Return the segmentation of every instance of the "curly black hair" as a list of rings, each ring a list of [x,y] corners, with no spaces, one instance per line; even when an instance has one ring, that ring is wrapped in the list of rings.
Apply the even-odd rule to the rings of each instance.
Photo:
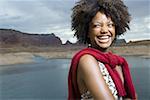
[[[106,16],[111,18],[115,25],[116,35],[115,37],[119,36],[125,32],[128,30],[126,29],[130,29],[129,25],[130,21],[131,18],[129,13],[128,10],[127,6],[124,4],[122,0],[80,0],[80,1],[76,3],[72,10],[73,12],[71,16],[72,20],[71,21],[72,26],[72,30],[75,31],[74,37],[75,36],[76,36],[79,42],[82,43],[89,43],[87,35],[88,33],[89,28],[89,24],[92,20],[92,19],[96,14],[98,11],[103,12]]]

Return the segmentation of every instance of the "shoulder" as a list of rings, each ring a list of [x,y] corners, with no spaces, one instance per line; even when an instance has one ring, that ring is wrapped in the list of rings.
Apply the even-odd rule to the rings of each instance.
[[[98,62],[95,56],[94,57],[94,53],[92,49],[88,48],[85,48],[81,50],[75,54],[72,60],[73,63],[77,65],[77,67],[78,71],[84,73],[82,72],[92,71],[93,67],[95,69],[94,67],[98,67]]]
[[[82,57],[82,59],[87,59],[85,60],[92,58],[94,58],[94,54],[96,54],[94,49],[89,48],[85,48],[79,51],[74,55],[72,59],[75,60],[73,59],[78,60]]]
[[[96,58],[89,54],[83,54],[85,55],[81,56],[79,61],[81,62],[88,61],[96,61]]]
[[[81,74],[82,73],[83,76],[88,76],[88,78],[90,74],[91,76],[93,72],[94,74],[93,75],[97,73],[99,73],[99,67],[98,62],[92,55],[86,54],[82,56],[79,61],[78,66],[78,70]]]
[[[85,66],[86,64],[86,66],[96,63],[98,63],[96,59],[96,58],[89,54],[84,54],[84,55],[80,57],[79,64],[79,66]]]

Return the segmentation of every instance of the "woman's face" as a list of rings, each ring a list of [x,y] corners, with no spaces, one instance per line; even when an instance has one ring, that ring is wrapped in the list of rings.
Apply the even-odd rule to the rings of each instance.
[[[104,13],[98,12],[97,13],[92,20],[89,26],[89,31],[88,36],[90,39],[90,40],[92,47],[99,49],[106,49],[111,46],[113,39],[114,41],[115,35],[115,27],[113,22],[110,17],[107,17]]]

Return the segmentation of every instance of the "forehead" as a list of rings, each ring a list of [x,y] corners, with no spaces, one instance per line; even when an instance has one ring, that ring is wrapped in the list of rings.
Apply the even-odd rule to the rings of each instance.
[[[100,12],[97,12],[95,16],[93,17],[92,22],[98,22],[96,21],[101,22],[108,22],[112,21],[110,17],[107,17],[104,13]]]

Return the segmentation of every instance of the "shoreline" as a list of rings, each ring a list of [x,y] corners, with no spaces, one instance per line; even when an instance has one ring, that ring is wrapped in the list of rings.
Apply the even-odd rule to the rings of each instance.
[[[11,52],[6,52],[4,53],[0,52],[0,66],[3,65],[21,64],[26,63],[35,63],[34,58],[38,57],[36,56],[42,57],[46,59],[71,59],[75,53],[84,48],[85,47],[78,47],[70,48],[72,47],[65,48],[59,47],[61,48],[56,47],[58,48],[49,48],[48,50],[42,51],[36,51],[34,52],[33,48],[32,51],[28,50],[29,51],[25,51],[21,50],[16,52],[9,51]],[[119,47],[111,47],[109,51],[110,51],[115,54],[123,56],[134,56],[141,57],[146,59],[150,59],[150,47],[148,46],[123,46]],[[42,49],[41,47],[40,49]]]

